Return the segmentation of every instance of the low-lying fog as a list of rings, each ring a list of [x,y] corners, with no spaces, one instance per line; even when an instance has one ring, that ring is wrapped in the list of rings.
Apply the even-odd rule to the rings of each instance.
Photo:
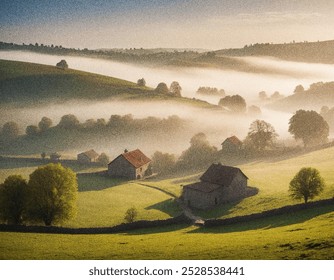
[[[135,82],[140,78],[144,77],[148,86],[155,88],[159,82],[164,82],[169,85],[172,81],[178,81],[182,87],[182,95],[189,97],[193,97],[197,89],[201,86],[207,86],[221,88],[225,90],[227,94],[239,94],[249,100],[257,98],[259,91],[266,91],[269,95],[277,91],[284,95],[291,95],[296,85],[302,84],[306,89],[312,83],[322,81],[333,81],[334,65],[316,64],[293,62],[264,57],[258,58],[251,57],[241,58],[249,63],[257,66],[261,66],[273,71],[277,70],[277,74],[268,74],[248,73],[215,69],[195,68],[169,68],[163,69],[146,67],[137,65],[114,62],[115,61],[92,58],[65,56],[58,56],[19,51],[0,51],[0,59],[14,60],[44,64],[49,65],[54,65],[62,59],[66,59],[70,68],[111,76]]]
[[[311,83],[322,81],[333,81],[334,65],[312,64],[282,61],[270,58],[241,58],[251,64],[260,65],[271,70],[279,70],[279,74],[259,74],[215,69],[183,68],[176,69],[171,68],[165,69],[151,68],[99,59],[67,56],[57,56],[18,51],[0,51],[0,59],[4,59],[38,63],[50,65],[54,65],[62,59],[66,59],[70,68],[111,76],[135,82],[140,78],[144,77],[148,86],[155,88],[158,83],[163,81],[169,84],[173,81],[178,81],[182,87],[182,96],[202,98],[217,105],[218,97],[207,98],[196,95],[196,90],[201,86],[217,87],[219,89],[224,89],[227,94],[240,94],[246,99],[249,106],[257,103],[259,91],[266,91],[269,96],[277,90],[284,95],[292,94],[295,86],[301,84],[307,89]],[[66,114],[74,114],[82,121],[92,118],[105,118],[107,121],[112,114],[117,114],[121,115],[130,114],[137,118],[152,116],[163,118],[173,115],[177,115],[192,122],[191,134],[202,131],[207,133],[210,142],[218,147],[224,138],[235,134],[242,140],[247,134],[250,123],[257,118],[262,119],[272,124],[282,139],[290,137],[288,130],[288,121],[292,114],[267,110],[261,107],[262,117],[251,117],[238,118],[227,116],[219,111],[208,112],[171,103],[151,104],[147,102],[134,103],[109,101],[111,102],[82,102],[59,104],[35,108],[27,108],[21,109],[9,108],[2,111],[0,125],[7,121],[13,120],[19,123],[24,130],[25,125],[36,124],[44,116],[51,118],[56,125],[59,121],[60,117]],[[182,148],[188,146],[189,138],[176,151],[171,147],[160,148],[161,150],[171,152],[180,152]]]

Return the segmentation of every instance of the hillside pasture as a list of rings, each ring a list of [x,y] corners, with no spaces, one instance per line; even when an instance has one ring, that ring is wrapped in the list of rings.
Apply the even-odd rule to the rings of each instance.
[[[282,220],[286,217],[277,217],[273,220],[268,218],[260,222],[255,227],[254,222],[209,229],[198,229],[197,227],[171,226],[160,228],[139,230],[118,234],[86,235],[15,233],[0,232],[1,247],[0,259],[101,259],[108,260],[131,259],[270,259],[334,259],[334,237],[332,233],[334,228],[334,215],[333,208],[325,210],[319,215],[310,215],[303,220],[298,219],[298,215],[291,217],[290,225],[283,225],[276,227],[270,227],[274,221]]]

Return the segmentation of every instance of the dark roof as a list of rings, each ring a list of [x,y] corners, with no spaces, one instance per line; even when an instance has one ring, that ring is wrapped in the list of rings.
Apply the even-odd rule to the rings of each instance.
[[[186,185],[185,184],[184,188],[188,188],[202,192],[207,193],[213,192],[215,190],[221,187],[220,185],[204,182],[197,182],[192,184]]]
[[[79,155],[84,155],[91,159],[94,159],[98,157],[100,155],[97,153],[92,149],[91,150],[78,154]]]
[[[116,160],[116,159],[120,157],[124,157],[128,162],[136,168],[138,168],[152,161],[151,160],[150,158],[149,158],[143,153],[138,149],[136,149],[136,150],[128,152],[126,152],[122,154],[113,160],[112,162]]]
[[[225,140],[222,144],[226,143],[224,142],[229,142],[233,144],[238,146],[242,145],[242,141],[240,141],[236,136],[232,136],[226,139]]]
[[[248,179],[248,177],[238,168],[229,166],[225,166],[219,163],[220,164],[212,164],[208,169],[199,179],[203,182],[207,182],[213,184],[217,184],[223,186],[229,186],[232,182],[235,177],[239,172]]]

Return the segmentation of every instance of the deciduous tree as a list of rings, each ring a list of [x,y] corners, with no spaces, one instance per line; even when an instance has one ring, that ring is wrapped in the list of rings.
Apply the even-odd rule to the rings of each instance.
[[[239,95],[235,95],[231,96],[227,96],[221,99],[220,98],[219,105],[223,107],[224,107],[230,111],[236,113],[244,113],[246,110],[246,102],[244,98]]]
[[[302,168],[295,176],[291,181],[289,188],[290,196],[295,199],[304,199],[304,202],[307,203],[309,199],[313,199],[316,196],[320,194],[323,190],[325,186],[324,181],[320,174],[318,170],[314,168],[309,167],[307,168]]]
[[[305,147],[309,146],[322,144],[327,142],[329,134],[329,128],[328,124],[321,115],[314,111],[299,110],[289,119],[289,132],[293,135],[295,139],[301,139],[303,142]]]
[[[278,135],[275,131],[274,127],[270,124],[262,120],[257,120],[253,122],[252,122],[250,126],[248,134],[245,140],[245,144],[248,148],[260,151],[272,146]]]
[[[21,177],[23,176],[17,175],[11,175],[5,179],[4,183],[0,185],[0,215],[4,221],[10,224],[21,224],[24,218],[24,214],[26,210],[27,203],[27,196],[28,186],[26,180]]]
[[[76,201],[78,188],[76,174],[71,169],[66,168],[59,164],[49,164],[35,170],[30,176],[29,183],[30,194],[29,197],[29,216],[32,220],[43,221],[48,226],[52,224],[62,222],[75,216],[76,212]]]

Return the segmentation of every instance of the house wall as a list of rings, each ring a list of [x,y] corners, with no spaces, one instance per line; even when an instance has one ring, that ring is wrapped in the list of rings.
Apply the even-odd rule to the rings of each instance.
[[[229,141],[225,141],[222,145],[222,149],[223,151],[228,153],[239,152],[240,150],[240,146],[234,144]]]
[[[183,199],[186,204],[190,207],[200,209],[206,209],[211,208],[219,204],[219,198],[220,196],[218,191],[216,190],[212,192],[208,193],[201,192],[190,188],[184,187],[183,192]]]
[[[236,200],[242,197],[246,194],[247,182],[247,178],[240,172],[238,172],[234,179],[232,181],[230,186],[221,188],[221,202],[229,202],[235,200]]]
[[[141,167],[136,169],[136,176],[135,174],[136,179],[143,179],[141,178],[145,177],[145,173],[148,168],[150,164],[151,163],[148,163],[146,164]]]
[[[128,179],[133,180],[137,178],[137,173],[135,167],[130,164],[124,157],[121,156],[117,158],[108,165],[108,175],[115,177],[119,177],[128,178]]]
[[[77,160],[82,163],[90,163],[91,161],[91,159],[84,154],[78,154],[77,156]]]
[[[229,187],[221,187],[209,193],[202,192],[190,188],[184,187],[182,196],[185,203],[189,206],[194,208],[203,209],[213,208],[217,205],[237,200],[245,196],[247,187],[247,178],[240,172],[238,172],[234,179]]]

